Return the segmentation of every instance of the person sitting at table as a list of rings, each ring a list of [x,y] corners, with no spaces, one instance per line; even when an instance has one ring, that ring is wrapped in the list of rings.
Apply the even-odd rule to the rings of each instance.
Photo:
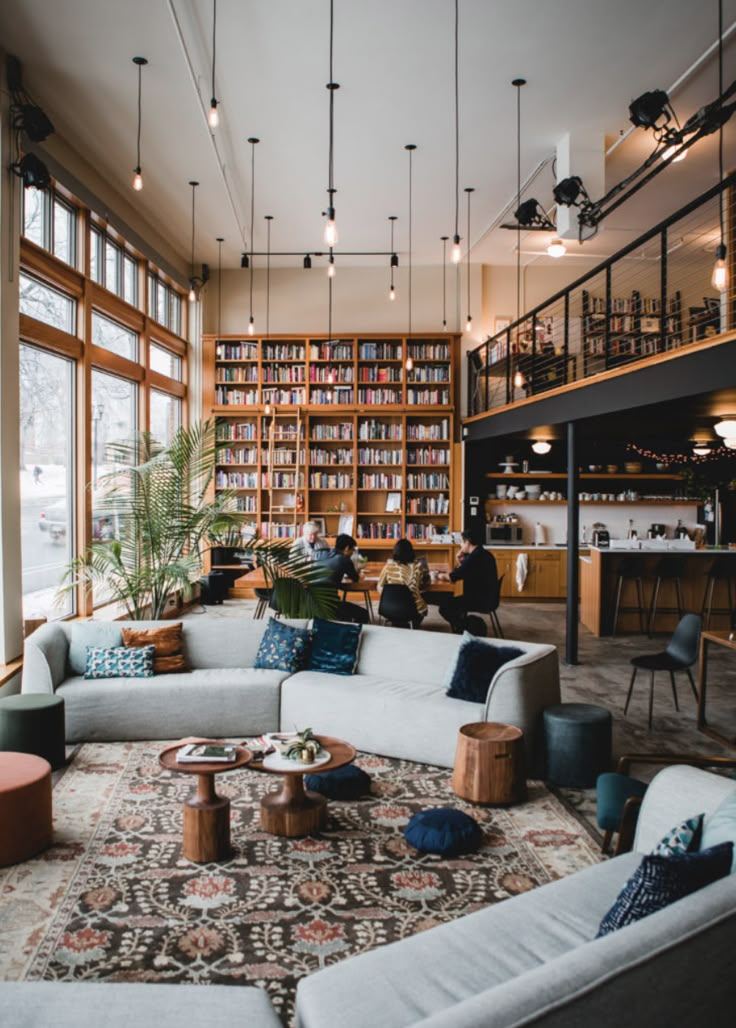
[[[340,589],[344,578],[348,578],[353,582],[357,582],[360,575],[351,558],[357,546],[355,539],[346,534],[339,534],[336,539],[334,547],[324,558],[320,559],[320,566],[324,571],[324,582],[335,586],[336,592]],[[367,610],[363,607],[345,600],[338,600],[335,616],[335,620],[366,624],[369,619]]]
[[[439,605],[439,613],[450,625],[453,633],[460,634],[465,616],[472,611],[484,612],[488,610],[497,588],[497,568],[494,556],[483,547],[480,531],[468,529],[461,533],[462,543],[458,555],[458,566],[449,573],[440,573],[437,579],[452,582],[463,581],[463,594],[459,596],[449,595],[443,598]]]
[[[377,585],[377,590],[380,594],[386,584],[395,584],[407,586],[412,594],[416,609],[416,615],[410,619],[412,626],[417,629],[429,610],[421,591],[429,584],[429,575],[426,562],[420,561],[416,556],[411,542],[407,539],[399,539],[395,545],[391,557],[386,563],[381,571]]]
[[[324,558],[330,550],[328,543],[319,536],[319,525],[313,521],[306,521],[302,528],[302,535],[293,542],[291,549],[291,554],[301,556],[313,560],[318,560]]]

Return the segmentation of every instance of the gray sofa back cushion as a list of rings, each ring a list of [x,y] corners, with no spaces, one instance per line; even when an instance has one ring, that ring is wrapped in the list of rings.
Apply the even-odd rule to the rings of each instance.
[[[70,626],[70,638],[68,658],[68,665],[73,672],[78,675],[85,675],[87,659],[87,648],[91,646],[104,648],[119,647],[123,645],[122,630],[118,622],[93,621],[72,622]]]

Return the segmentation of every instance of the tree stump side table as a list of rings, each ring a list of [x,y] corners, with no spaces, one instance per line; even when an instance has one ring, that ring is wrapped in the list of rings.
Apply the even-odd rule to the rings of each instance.
[[[459,797],[480,804],[508,804],[525,801],[527,795],[524,740],[522,732],[519,728],[501,723],[487,722],[465,724],[459,731],[452,780],[452,788]]]

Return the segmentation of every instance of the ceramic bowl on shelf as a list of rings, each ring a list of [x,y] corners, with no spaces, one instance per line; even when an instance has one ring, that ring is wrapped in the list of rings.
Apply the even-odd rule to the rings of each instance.
[[[538,484],[528,484],[526,487],[527,498],[531,500],[539,498],[541,491],[541,486]]]
[[[600,473],[602,469],[602,465],[592,464],[588,466],[588,471],[591,473]]]
[[[496,496],[498,499],[502,499],[506,498],[507,492],[507,486],[499,484],[500,485],[496,485]]]
[[[514,499],[519,501],[527,499],[527,492],[524,490],[519,490],[515,495]]]
[[[624,465],[624,469],[625,473],[630,474],[637,474],[641,473],[642,469],[642,464],[639,462],[626,462]]]
[[[606,470],[608,474],[616,474],[618,471],[618,466],[614,464],[610,464],[606,466]]]

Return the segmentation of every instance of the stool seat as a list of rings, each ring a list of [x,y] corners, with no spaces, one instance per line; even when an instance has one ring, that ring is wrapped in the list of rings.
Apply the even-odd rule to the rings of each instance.
[[[62,697],[43,693],[22,693],[0,699],[0,751],[10,751],[34,754],[47,760],[53,769],[61,768],[66,762],[64,701]]]
[[[627,610],[633,610],[638,611],[640,631],[644,633],[644,612],[642,594],[642,582],[645,572],[645,563],[643,558],[638,556],[625,556],[619,562],[617,575],[612,630],[612,637],[616,634],[621,595],[624,583],[630,580],[635,582],[637,594],[637,606],[633,608],[620,608]]]
[[[452,780],[452,787],[455,793],[462,798],[479,804],[505,804],[524,801],[527,796],[524,741],[523,732],[515,726],[492,722],[477,722],[464,725],[459,729]]]
[[[29,859],[48,847],[52,841],[52,813],[51,768],[48,761],[35,755],[16,752],[0,752],[0,759],[0,866],[7,866]]]
[[[681,583],[686,573],[686,566],[684,558],[668,556],[660,559],[655,566],[654,572],[655,580],[650,603],[648,618],[648,635],[651,637],[655,628],[660,589],[663,581],[672,582],[675,590],[676,608],[658,608],[662,611],[671,612],[677,611],[678,621],[683,617],[684,607],[682,597]]]
[[[579,703],[564,703],[545,709],[543,714],[547,759],[547,781],[553,785],[583,788],[593,788],[600,773],[609,770],[611,758],[612,720],[610,711],[599,706]]]

